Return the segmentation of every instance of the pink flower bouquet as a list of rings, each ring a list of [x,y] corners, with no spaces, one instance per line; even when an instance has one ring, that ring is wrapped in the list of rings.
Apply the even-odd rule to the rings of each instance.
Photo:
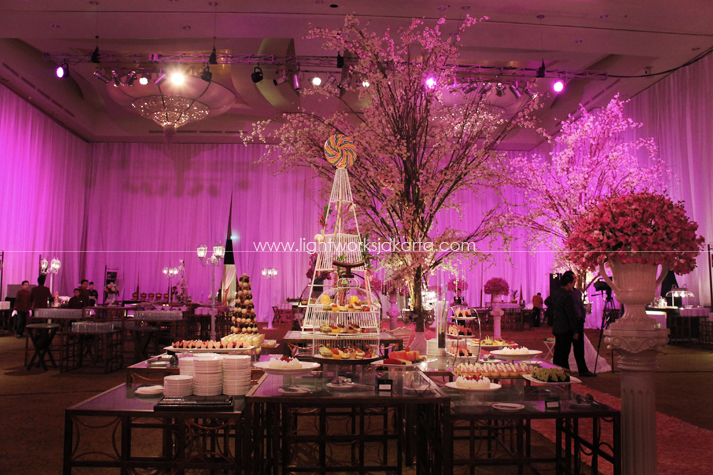
[[[450,281],[449,281],[447,285],[447,289],[454,292],[460,290],[461,292],[467,290],[468,286],[467,282],[463,279],[455,279],[455,278]]]
[[[682,202],[674,203],[668,196],[646,192],[641,192],[617,196],[602,200],[592,207],[577,224],[566,242],[568,256],[572,263],[584,269],[595,269],[607,260],[615,259],[622,263],[659,264],[667,264],[671,270],[680,275],[691,272],[696,266],[696,258],[699,254],[704,238],[695,234],[698,228],[697,223],[689,220]]]
[[[492,278],[485,283],[484,290],[485,294],[496,295],[509,295],[509,285],[504,279],[500,278]]]

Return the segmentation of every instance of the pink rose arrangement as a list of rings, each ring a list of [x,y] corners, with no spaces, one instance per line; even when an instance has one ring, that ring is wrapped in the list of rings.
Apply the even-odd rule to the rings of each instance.
[[[696,258],[700,252],[704,238],[695,234],[698,228],[697,223],[689,220],[685,212],[683,202],[674,203],[668,196],[656,193],[641,192],[616,196],[601,200],[590,209],[577,224],[566,242],[568,256],[572,263],[584,269],[595,269],[605,261],[615,259],[622,263],[659,264],[667,264],[672,271],[679,275],[691,272],[696,266]]]
[[[500,278],[492,278],[485,283],[484,290],[485,294],[494,295],[509,295],[509,285],[504,279]]]
[[[458,291],[464,291],[468,289],[468,285],[466,281],[462,278],[458,279],[455,279],[455,278],[448,282],[447,287],[448,290],[453,292]]]

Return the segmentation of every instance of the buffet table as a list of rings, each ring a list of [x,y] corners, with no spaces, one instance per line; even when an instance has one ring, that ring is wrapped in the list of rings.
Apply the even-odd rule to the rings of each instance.
[[[139,397],[131,385],[122,384],[83,402],[68,408],[65,413],[65,429],[63,475],[71,475],[73,469],[80,469],[84,474],[88,468],[113,468],[122,473],[133,473],[137,470],[151,470],[166,473],[180,473],[193,469],[222,471],[238,474],[251,473],[244,451],[247,424],[244,420],[245,398],[235,398],[232,411],[207,411],[202,408],[173,411],[155,411],[154,406],[161,400],[162,396]]]
[[[285,334],[282,345],[283,345],[283,355],[288,356],[293,356],[293,348],[306,348],[311,347],[313,340],[312,332],[290,331]],[[388,333],[382,331],[380,338],[380,343],[387,347],[392,346],[398,350],[403,350],[403,339],[394,337]]]

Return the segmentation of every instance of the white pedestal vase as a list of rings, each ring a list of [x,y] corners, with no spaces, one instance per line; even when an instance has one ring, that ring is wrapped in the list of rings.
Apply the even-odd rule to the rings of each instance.
[[[402,313],[401,312],[397,304],[398,300],[398,295],[395,293],[389,295],[389,301],[391,306],[387,312],[387,314],[390,318],[390,330],[395,330],[397,327],[398,316]]]
[[[490,314],[493,318],[493,335],[494,339],[501,339],[501,318],[504,314],[503,310],[500,307],[500,303],[502,299],[502,295],[491,295],[491,301],[492,309]]]
[[[655,321],[646,315],[645,306],[654,299],[656,290],[668,271],[667,266],[662,265],[660,277],[656,279],[657,266],[642,264],[623,264],[613,260],[610,264],[613,281],[608,278],[601,264],[600,273],[611,287],[617,300],[626,306],[624,316],[605,331],[605,341],[608,348],[616,351],[618,367],[621,373],[622,425],[622,459],[623,475],[653,475],[657,474],[656,457],[655,371],[657,367],[656,358],[668,342],[668,329],[657,329]]]

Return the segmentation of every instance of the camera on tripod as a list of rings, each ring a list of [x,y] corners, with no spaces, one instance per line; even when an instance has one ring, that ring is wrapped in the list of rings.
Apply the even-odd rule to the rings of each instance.
[[[593,286],[597,292],[605,292],[606,294],[606,299],[607,301],[612,300],[612,290],[608,283],[603,280],[599,280],[599,281],[594,282]]]

